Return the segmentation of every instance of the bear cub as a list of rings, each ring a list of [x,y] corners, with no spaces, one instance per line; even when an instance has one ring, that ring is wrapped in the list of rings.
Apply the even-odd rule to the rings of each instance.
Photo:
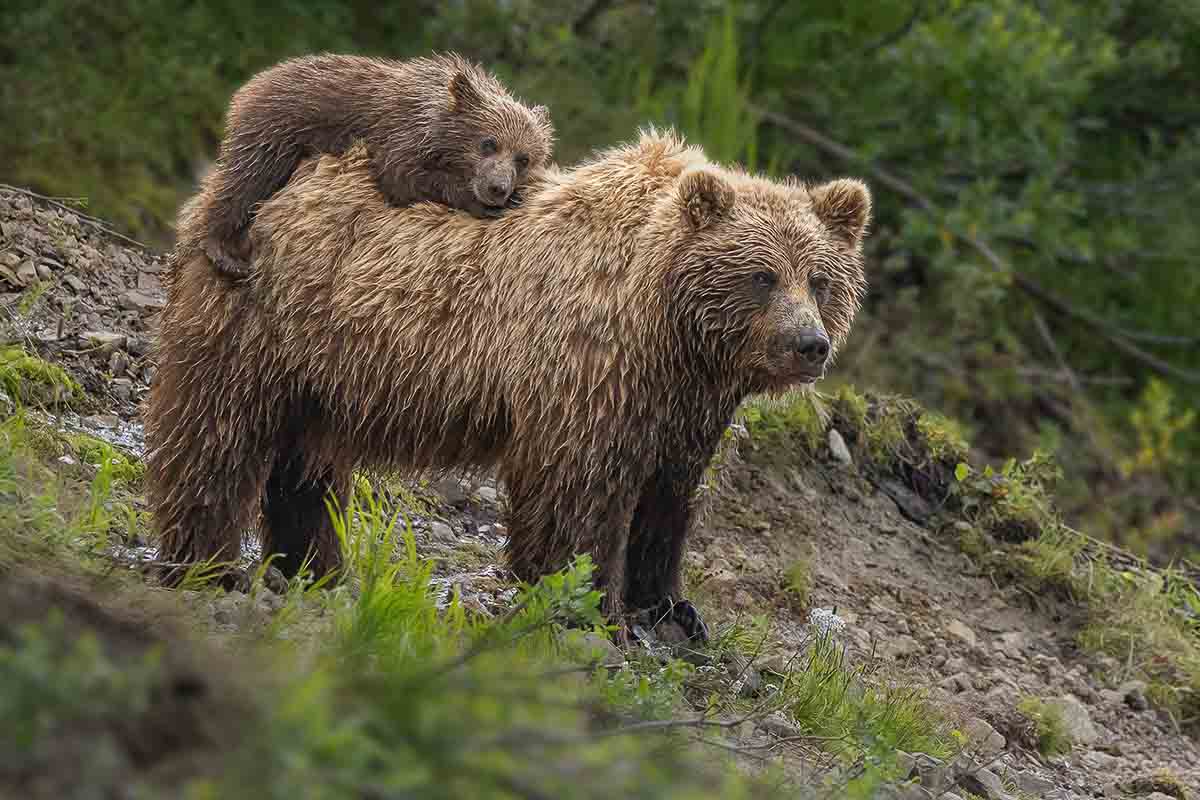
[[[284,186],[301,160],[319,153],[339,155],[360,139],[371,154],[371,174],[390,204],[399,207],[430,200],[483,217],[499,215],[507,205],[518,203],[518,193],[536,171],[550,164],[554,132],[546,107],[525,105],[481,67],[453,53],[403,61],[349,55],[321,54],[290,59],[259,73],[233,95],[227,117],[226,130],[214,171],[207,179],[201,203],[184,211],[179,237],[200,244],[219,272],[234,279],[248,274],[251,254],[248,232],[258,206]]]

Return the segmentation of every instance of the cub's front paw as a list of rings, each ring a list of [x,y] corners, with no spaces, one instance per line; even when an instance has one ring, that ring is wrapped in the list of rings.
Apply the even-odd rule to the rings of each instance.
[[[250,273],[250,263],[232,254],[221,242],[209,239],[205,244],[205,253],[219,273],[234,278],[244,278]]]

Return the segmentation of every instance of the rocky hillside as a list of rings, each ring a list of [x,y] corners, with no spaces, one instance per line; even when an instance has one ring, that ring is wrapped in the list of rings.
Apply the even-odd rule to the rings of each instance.
[[[591,599],[567,577],[529,590],[515,585],[502,567],[504,490],[493,479],[362,482],[366,502],[346,528],[355,579],[333,591],[288,584],[246,552],[246,591],[227,593],[198,579],[176,593],[154,588],[138,567],[156,558],[139,493],[141,441],[138,407],[154,377],[152,345],[163,260],[77,211],[20,191],[0,190],[0,432],[6,465],[0,488],[13,510],[0,515],[0,592],[7,612],[0,624],[0,668],[29,679],[20,691],[0,691],[0,707],[27,721],[0,755],[0,794],[27,797],[130,797],[134,787],[163,789],[234,773],[248,777],[244,796],[280,796],[296,789],[283,776],[293,769],[313,796],[407,797],[431,776],[466,781],[464,763],[496,780],[473,797],[768,796],[739,782],[759,780],[789,796],[876,796],[971,798],[1190,797],[1200,791],[1200,620],[1200,595],[1188,566],[1164,574],[1060,524],[1052,506],[1053,467],[1036,458],[995,471],[973,469],[953,424],[900,398],[865,396],[845,387],[826,395],[750,404],[713,469],[702,520],[687,556],[688,592],[715,630],[715,642],[701,652],[672,647],[666,631],[649,631],[638,652],[621,653],[593,635],[601,662],[597,674],[569,670],[570,658],[554,647],[556,681],[583,692],[571,676],[589,677],[587,695],[570,694],[580,718],[485,713],[462,698],[490,697],[494,684],[465,682],[430,694],[387,682],[446,649],[452,665],[474,664],[487,648],[461,645],[461,637],[485,639],[531,613],[587,615]],[[54,670],[36,668],[49,645],[35,623],[59,608],[72,640],[87,631],[119,665],[144,652],[165,652],[165,666],[139,704],[67,681],[75,661],[46,657]],[[411,524],[411,536],[378,564],[350,530],[397,516]],[[496,734],[470,751],[504,754],[477,764],[453,748],[486,723]],[[337,671],[319,672],[332,642],[371,649],[373,661],[338,651]],[[427,608],[393,631],[375,601],[382,597],[397,620],[401,606]],[[269,682],[258,679],[263,649],[269,659],[299,658]],[[242,740],[219,723],[230,712],[261,734]],[[720,757],[730,789],[698,776]],[[541,751],[512,749],[532,724]],[[125,692],[141,673],[120,668]],[[321,689],[292,681],[325,674]],[[499,706],[525,709],[514,692]],[[78,673],[110,686],[91,667]]]

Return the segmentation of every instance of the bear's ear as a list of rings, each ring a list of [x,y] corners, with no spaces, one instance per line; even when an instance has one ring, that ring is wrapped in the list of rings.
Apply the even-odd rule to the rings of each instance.
[[[854,179],[837,179],[810,189],[814,213],[833,233],[852,245],[856,245],[861,238],[869,221],[871,209],[871,198],[869,190],[864,182]]]
[[[532,110],[534,117],[539,123],[547,128],[552,128],[552,122],[548,108],[544,105],[536,105]]]
[[[732,209],[736,195],[733,186],[720,175],[706,169],[699,168],[685,172],[680,179],[679,196],[682,203],[685,217],[694,229],[700,230],[724,216]]]
[[[468,72],[460,70],[454,75],[449,84],[452,110],[460,111],[479,107],[483,105],[483,98],[474,82],[473,78]]]

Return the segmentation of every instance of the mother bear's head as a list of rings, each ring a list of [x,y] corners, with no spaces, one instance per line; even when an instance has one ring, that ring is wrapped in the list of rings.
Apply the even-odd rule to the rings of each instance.
[[[866,289],[861,247],[870,216],[871,200],[867,186],[858,180],[844,178],[810,187],[793,181],[771,181],[705,163],[684,170],[678,178],[677,188],[657,210],[658,236],[670,238],[666,287],[669,316],[684,327],[684,335],[702,349],[706,359],[720,358],[722,367],[741,377],[748,392],[776,391],[820,379],[847,336]]]

